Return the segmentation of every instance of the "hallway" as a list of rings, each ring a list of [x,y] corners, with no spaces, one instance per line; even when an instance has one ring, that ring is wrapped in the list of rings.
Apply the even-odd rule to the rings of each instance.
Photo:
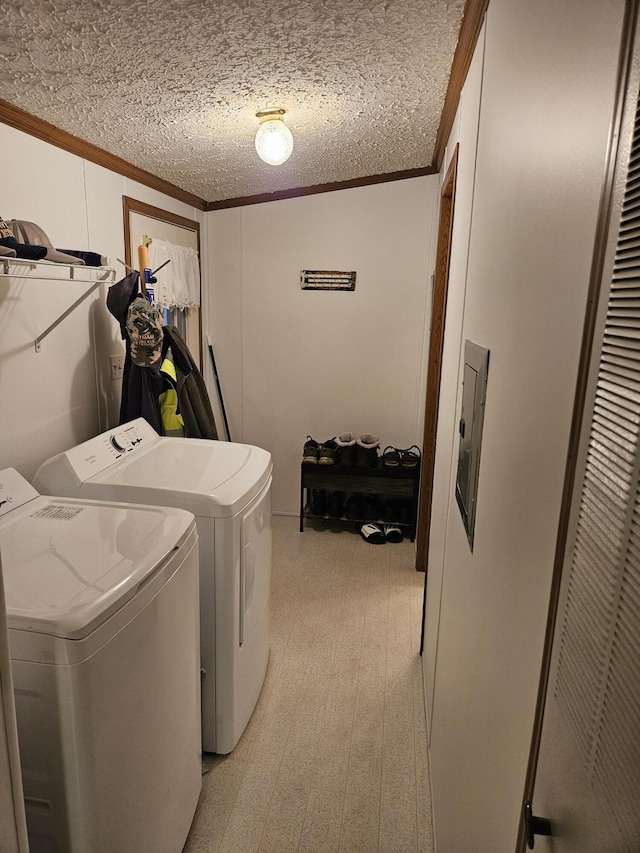
[[[345,525],[310,522],[302,535],[298,531],[298,518],[274,516],[270,662],[262,693],[249,725],[235,750],[227,756],[206,756],[203,792],[184,853],[332,853],[430,853],[433,849],[430,796],[419,646],[424,575],[415,572],[413,543],[369,545]]]

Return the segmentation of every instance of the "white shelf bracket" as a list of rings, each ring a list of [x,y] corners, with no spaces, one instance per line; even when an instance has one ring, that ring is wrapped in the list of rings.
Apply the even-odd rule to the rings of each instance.
[[[93,282],[92,286],[61,315],[39,336],[35,339],[34,343],[36,352],[39,353],[41,348],[40,345],[43,340],[68,316],[98,287],[101,282]]]
[[[95,268],[71,264],[53,264],[30,261],[2,256],[0,260],[0,279],[6,278],[16,280],[60,281],[65,280],[88,285],[88,289],[62,314],[42,333],[34,341],[35,351],[40,353],[40,344],[50,333],[54,329],[82,303],[99,285],[108,281],[115,282],[116,278],[116,269],[104,267],[96,268],[96,275],[98,270],[102,273],[97,279],[91,278],[80,278],[76,276],[76,272],[83,271],[88,274]],[[58,272],[66,270],[66,280],[64,276],[46,274],[47,269],[51,272],[54,268]],[[15,272],[11,269],[36,271],[36,274],[23,274]]]

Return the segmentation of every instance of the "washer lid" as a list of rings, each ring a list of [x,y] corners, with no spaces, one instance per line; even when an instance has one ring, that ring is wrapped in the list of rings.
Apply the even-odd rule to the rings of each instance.
[[[41,496],[8,513],[0,519],[0,542],[9,628],[25,630],[72,639],[80,639],[87,636],[134,596],[141,583],[163,564],[193,523],[193,517],[182,510]]]
[[[87,480],[85,493],[94,497],[98,494],[116,500],[135,500],[140,502],[184,507],[199,517],[228,517],[236,514],[260,491],[270,476],[272,466],[270,452],[255,446],[221,441],[162,437],[144,452],[127,457]],[[48,490],[54,491],[57,483],[47,482]],[[99,487],[108,485],[115,488],[108,490]],[[43,482],[46,474],[41,468]],[[135,489],[135,496],[128,489]]]

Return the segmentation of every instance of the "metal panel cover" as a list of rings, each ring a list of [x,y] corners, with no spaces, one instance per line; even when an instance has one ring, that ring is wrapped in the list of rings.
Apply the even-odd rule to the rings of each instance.
[[[456,497],[471,550],[473,549],[481,443],[489,359],[489,350],[467,340],[465,344],[465,353],[463,377],[462,406],[459,428],[460,437],[456,483]]]

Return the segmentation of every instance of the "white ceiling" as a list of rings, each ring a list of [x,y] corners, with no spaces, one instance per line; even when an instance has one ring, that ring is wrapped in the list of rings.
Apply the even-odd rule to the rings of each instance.
[[[206,0],[0,0],[0,98],[209,201],[214,201],[421,168],[430,166],[465,0]],[[275,168],[262,163],[255,154],[256,111],[268,105],[284,106],[294,139],[294,153],[286,163]]]

